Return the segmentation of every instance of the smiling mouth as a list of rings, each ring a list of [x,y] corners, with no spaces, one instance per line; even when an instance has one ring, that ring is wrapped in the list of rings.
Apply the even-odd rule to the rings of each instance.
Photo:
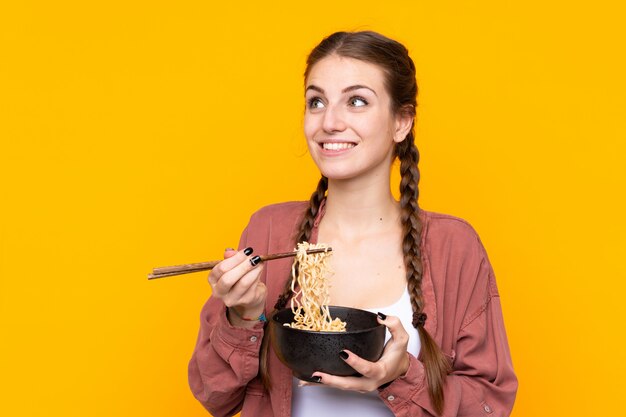
[[[333,151],[349,149],[355,147],[356,145],[355,143],[347,142],[334,142],[332,143],[321,143],[321,147],[325,150],[331,150]]]

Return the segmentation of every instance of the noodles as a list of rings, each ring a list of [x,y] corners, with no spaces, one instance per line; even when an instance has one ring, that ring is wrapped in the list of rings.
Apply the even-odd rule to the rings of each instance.
[[[297,245],[297,254],[292,269],[292,276],[291,289],[294,294],[291,300],[291,308],[294,314],[294,323],[284,325],[299,329],[317,331],[346,331],[346,323],[337,318],[332,319],[328,308],[329,300],[329,288],[327,276],[330,271],[328,263],[330,252],[311,254],[306,253],[306,249],[327,248],[326,244],[311,244],[304,242]],[[296,290],[296,283],[299,288]]]

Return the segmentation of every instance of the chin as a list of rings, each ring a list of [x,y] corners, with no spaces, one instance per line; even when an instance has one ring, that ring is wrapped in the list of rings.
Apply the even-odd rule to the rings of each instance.
[[[361,173],[350,170],[326,169],[320,169],[321,174],[330,180],[335,180],[339,181],[353,179],[358,177]]]

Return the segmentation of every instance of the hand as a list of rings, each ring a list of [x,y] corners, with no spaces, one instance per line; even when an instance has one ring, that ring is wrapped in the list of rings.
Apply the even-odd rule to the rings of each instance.
[[[229,309],[236,309],[236,314],[229,314],[229,319],[233,325],[241,327],[251,327],[257,323],[243,320],[239,317],[258,317],[263,313],[267,292],[265,284],[259,280],[264,265],[259,265],[260,258],[251,255],[252,249],[248,248],[242,251],[237,251],[230,249],[225,250],[223,261],[213,268],[208,278],[214,297],[221,299]]]
[[[371,362],[364,359],[347,350],[342,354],[346,363],[360,373],[363,377],[341,377],[315,371],[312,376],[322,377],[320,383],[326,385],[345,390],[351,390],[361,392],[369,392],[375,390],[382,385],[406,374],[409,366],[409,357],[407,351],[407,346],[409,337],[398,317],[389,316],[382,320],[379,315],[378,321],[386,326],[391,334],[391,338],[386,345],[380,359],[376,362]],[[308,382],[301,385],[309,385]]]

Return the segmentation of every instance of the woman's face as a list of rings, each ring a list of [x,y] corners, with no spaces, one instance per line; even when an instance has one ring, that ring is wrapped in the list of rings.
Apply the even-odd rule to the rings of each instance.
[[[388,179],[394,144],[404,139],[411,127],[412,119],[394,115],[391,110],[391,99],[384,85],[384,74],[381,68],[376,65],[355,59],[331,55],[319,61],[310,70],[305,89],[306,109],[304,120],[304,131],[311,156],[323,175],[331,179],[343,180],[365,175],[384,176]]]

